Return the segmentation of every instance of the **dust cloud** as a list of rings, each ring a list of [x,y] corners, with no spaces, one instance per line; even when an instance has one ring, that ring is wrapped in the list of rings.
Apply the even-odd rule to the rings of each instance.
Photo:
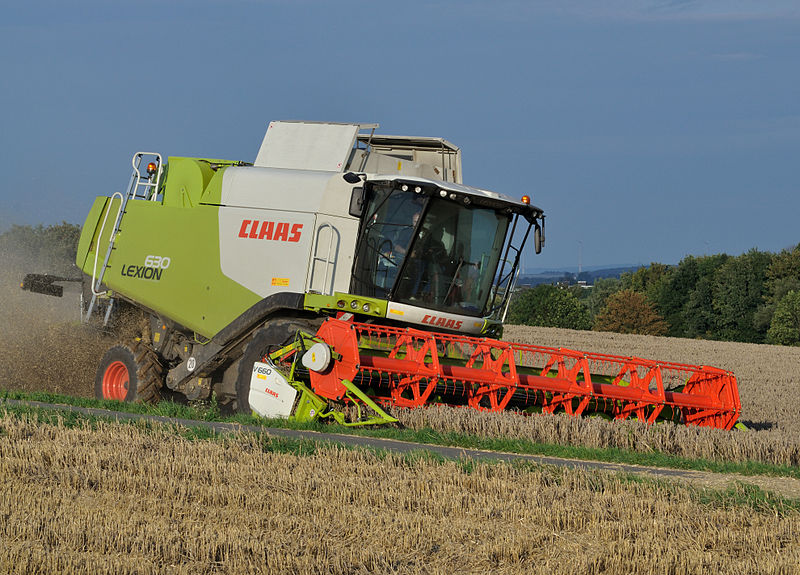
[[[0,390],[43,391],[91,398],[94,394],[94,381],[96,368],[104,352],[115,340],[97,329],[80,323],[80,283],[65,284],[64,295],[60,298],[23,291],[19,286],[26,273],[44,273],[54,271],[19,254],[7,250],[0,252]],[[70,275],[74,277],[81,276],[76,266]]]

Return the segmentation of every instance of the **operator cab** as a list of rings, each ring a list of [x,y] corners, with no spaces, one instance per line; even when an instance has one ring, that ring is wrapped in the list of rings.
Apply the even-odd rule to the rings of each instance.
[[[544,217],[540,209],[497,194],[460,185],[414,178],[388,178],[364,183],[364,205],[350,293],[387,300],[407,311],[409,307],[461,316],[502,320],[521,251],[531,227],[540,230]],[[529,223],[521,241],[515,233],[520,215]],[[509,252],[513,252],[513,261],[508,260]]]

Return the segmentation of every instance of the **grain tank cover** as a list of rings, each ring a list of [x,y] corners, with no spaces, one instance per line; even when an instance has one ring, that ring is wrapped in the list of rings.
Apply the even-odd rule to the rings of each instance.
[[[270,123],[254,165],[259,167],[338,172],[343,171],[353,148],[360,129],[374,129],[375,125],[281,121]]]

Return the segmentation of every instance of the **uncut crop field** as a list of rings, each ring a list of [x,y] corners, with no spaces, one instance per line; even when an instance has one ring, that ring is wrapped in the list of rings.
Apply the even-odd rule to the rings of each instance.
[[[277,443],[266,438],[243,434],[216,440],[186,440],[166,427],[99,423],[76,428],[0,413],[0,571],[4,573],[460,573],[727,573],[794,573],[800,566],[800,514],[773,506],[744,504],[745,490],[715,500],[703,492],[686,486],[634,481],[620,475],[527,466],[464,464],[320,447],[303,455],[276,452]]]
[[[741,419],[750,426],[779,430],[796,436],[800,435],[800,410],[797,405],[797,390],[800,386],[800,347],[793,347],[660,337],[520,326],[506,326],[504,339],[554,347],[559,347],[691,364],[714,366],[732,371],[737,377],[743,412]]]

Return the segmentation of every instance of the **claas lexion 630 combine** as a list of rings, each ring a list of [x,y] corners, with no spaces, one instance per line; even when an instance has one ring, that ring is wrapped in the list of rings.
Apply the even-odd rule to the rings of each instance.
[[[156,401],[168,392],[194,400],[214,398],[230,410],[309,421],[328,417],[348,426],[394,422],[386,406],[418,407],[446,404],[482,410],[604,415],[610,418],[636,418],[651,423],[661,420],[730,429],[741,412],[736,382],[732,373],[719,369],[505,342],[499,339],[526,242],[539,254],[544,242],[544,212],[523,195],[520,200],[462,184],[460,149],[442,138],[377,135],[375,125],[298,122],[272,122],[254,163],[136,153],[128,191],[95,199],[81,234],[76,261],[85,279],[83,315],[109,323],[124,307],[143,311],[142,336],[108,350],[98,369],[95,385],[97,397],[129,401]],[[31,274],[22,287],[60,296],[59,278]]]

